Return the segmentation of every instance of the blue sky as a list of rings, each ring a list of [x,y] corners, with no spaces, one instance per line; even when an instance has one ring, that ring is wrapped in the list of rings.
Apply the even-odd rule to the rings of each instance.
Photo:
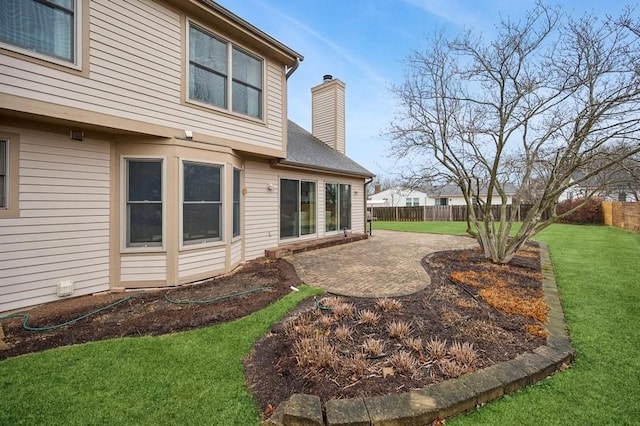
[[[402,167],[402,162],[396,163],[388,154],[389,141],[381,134],[393,119],[395,107],[389,88],[403,81],[403,61],[411,52],[424,46],[426,37],[440,27],[452,35],[469,28],[490,36],[501,17],[519,18],[535,4],[533,0],[489,0],[485,1],[457,0],[217,0],[220,4],[304,56],[304,60],[289,80],[288,118],[311,130],[310,88],[321,82],[323,74],[330,74],[346,83],[347,155],[377,175],[388,177]],[[602,15],[607,13],[616,15],[627,5],[637,5],[630,1],[568,0],[551,4],[562,4],[565,11],[576,17],[586,12]]]

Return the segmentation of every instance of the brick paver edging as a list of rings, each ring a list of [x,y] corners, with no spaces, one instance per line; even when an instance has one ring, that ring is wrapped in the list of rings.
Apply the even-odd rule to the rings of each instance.
[[[547,377],[572,361],[574,354],[559,297],[554,274],[547,246],[540,243],[544,298],[549,308],[547,327],[547,344],[520,355],[511,361],[503,362],[481,370],[429,386],[423,389],[392,395],[361,398],[331,400],[326,403],[326,415],[323,414],[320,398],[314,395],[296,394],[280,405],[274,414],[262,424],[268,426],[390,426],[427,425],[437,418],[442,419],[457,415],[535,383]]]

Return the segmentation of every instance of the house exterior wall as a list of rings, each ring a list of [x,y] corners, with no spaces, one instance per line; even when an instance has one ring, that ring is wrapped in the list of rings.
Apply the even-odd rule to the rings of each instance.
[[[81,2],[85,9],[83,39],[86,45],[86,65],[82,70],[67,69],[10,52],[0,56],[0,103],[27,112],[37,110],[43,115],[65,117],[79,117],[85,122],[114,127],[128,127],[167,137],[181,137],[185,130],[191,130],[200,138],[209,142],[283,156],[285,124],[285,104],[286,92],[283,66],[257,53],[264,61],[264,119],[260,120],[186,100],[187,95],[186,76],[188,72],[186,36],[189,22],[186,15],[179,11],[150,0],[123,1],[93,0]],[[235,44],[250,52],[254,52],[251,47],[230,40]],[[196,21],[215,33],[217,28],[208,27],[207,22]]]
[[[365,214],[364,179],[324,174],[320,172],[290,170],[272,167],[269,163],[264,161],[255,160],[245,162],[245,206],[246,210],[245,221],[245,251],[246,261],[263,256],[266,249],[274,248],[281,244],[336,235],[342,231],[325,232],[325,183],[351,184],[351,232],[365,233]],[[281,239],[279,226],[280,220],[279,197],[280,179],[311,181],[316,183],[316,233],[297,237]],[[268,189],[270,184],[274,189]]]
[[[66,280],[74,280],[75,296],[108,290],[110,282],[109,246],[110,242],[110,154],[112,146],[108,140],[88,138],[81,142],[71,141],[68,134],[57,129],[43,130],[46,126],[17,127],[3,119],[0,123],[0,137],[10,140],[9,149],[19,149],[18,164],[11,163],[9,167],[17,167],[19,179],[19,216],[11,218],[0,218],[0,312],[56,300],[56,283]]]
[[[390,207],[403,207],[407,206],[407,199],[411,199],[411,206],[413,206],[413,201],[416,197],[418,200],[418,206],[433,205],[434,201],[425,193],[419,191],[405,190],[397,188],[391,188],[369,196],[369,200],[376,200],[375,204],[370,202],[371,206]]]

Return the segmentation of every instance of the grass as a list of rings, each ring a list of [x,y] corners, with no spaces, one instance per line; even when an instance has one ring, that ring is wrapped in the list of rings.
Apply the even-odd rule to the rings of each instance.
[[[549,246],[567,322],[577,356],[574,366],[570,369],[531,387],[448,423],[452,425],[476,425],[517,424],[526,425],[605,424],[626,425],[637,424],[640,417],[640,333],[637,328],[640,317],[640,261],[640,235],[610,227],[590,226],[553,225],[538,236],[538,240],[546,242]]]
[[[1,398],[0,425],[82,425],[89,424],[122,425],[126,424],[147,425],[188,424],[251,425],[258,424],[260,414],[254,400],[245,387],[242,359],[250,350],[254,342],[267,332],[268,328],[303,299],[321,292],[303,286],[300,292],[290,294],[265,309],[233,322],[165,336],[117,339],[61,348],[11,359],[0,362],[0,392]]]
[[[458,426],[508,424],[531,425],[604,424],[627,425],[637,424],[640,417],[640,333],[637,328],[640,317],[640,235],[610,227],[591,226],[553,225],[535,238],[548,244],[554,265],[563,307],[577,357],[572,368],[513,395],[508,396],[464,416],[449,420],[447,424]],[[438,233],[464,233],[466,223],[418,222],[374,222],[375,229]]]
[[[195,424],[256,425],[260,419],[258,409],[245,387],[241,361],[253,344],[271,325],[302,299],[315,291],[305,287],[301,292],[291,294],[266,309],[234,322],[167,336],[119,339],[57,349],[0,362],[0,394],[2,398],[0,424],[66,424]],[[640,235],[608,227],[554,225],[537,237],[549,245],[568,324],[577,356],[574,367],[515,394],[508,396],[466,415],[447,421],[452,425],[484,425],[507,424],[535,425],[596,424],[635,425],[640,417],[640,333],[637,328],[640,317]],[[465,223],[431,222],[389,224],[399,230],[463,234]],[[375,222],[376,230],[387,224],[383,222]]]

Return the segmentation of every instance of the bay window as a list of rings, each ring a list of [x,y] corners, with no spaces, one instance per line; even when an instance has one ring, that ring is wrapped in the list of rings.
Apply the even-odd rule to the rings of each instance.
[[[126,159],[126,242],[128,247],[143,246],[161,246],[163,241],[163,193],[162,172],[163,164],[161,159]]]
[[[183,209],[182,213],[183,239],[184,244],[202,243],[221,240],[221,227],[222,223],[221,174],[222,166],[184,161],[183,166]]]
[[[241,170],[233,168],[233,237],[239,236],[241,232],[240,230],[241,214],[240,206],[241,182]]]

